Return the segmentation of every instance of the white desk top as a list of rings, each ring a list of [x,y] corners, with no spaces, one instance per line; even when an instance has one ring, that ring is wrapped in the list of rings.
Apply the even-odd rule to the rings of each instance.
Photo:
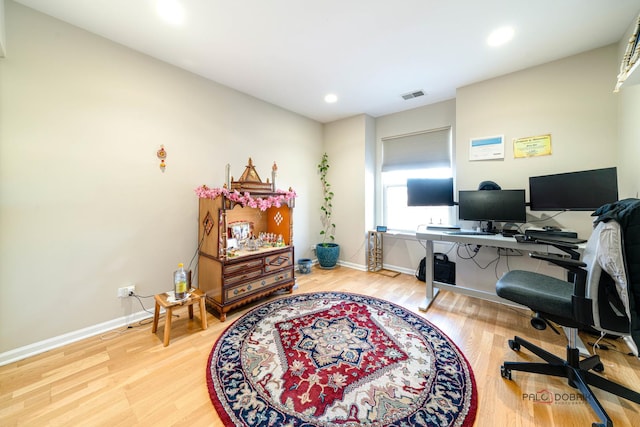
[[[429,230],[425,228],[419,228],[415,235],[418,240],[425,240],[449,242],[468,244],[474,244],[486,246],[491,246],[504,248],[519,249],[529,251],[537,251],[555,253],[565,253],[550,245],[533,243],[518,243],[514,237],[506,237],[499,234],[485,235],[469,235],[449,234],[445,231],[435,230]],[[583,250],[586,244],[578,244],[578,250]]]

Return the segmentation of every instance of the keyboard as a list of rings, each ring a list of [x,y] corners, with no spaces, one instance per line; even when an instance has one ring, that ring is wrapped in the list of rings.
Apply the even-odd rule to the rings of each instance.
[[[518,243],[537,243],[546,244],[556,242],[559,244],[564,243],[571,245],[576,244],[584,243],[588,240],[577,238],[564,237],[556,236],[549,236],[545,238],[544,236],[539,236],[525,235],[519,234],[514,236]]]
[[[468,236],[495,235],[495,233],[488,232],[482,231],[469,231],[461,230],[459,231],[446,231],[445,234],[450,235],[464,236]]]

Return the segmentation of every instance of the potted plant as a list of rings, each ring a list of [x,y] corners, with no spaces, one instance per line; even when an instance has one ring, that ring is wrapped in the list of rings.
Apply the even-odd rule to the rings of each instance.
[[[327,174],[330,167],[326,151],[322,157],[321,161],[317,166],[323,192],[323,202],[321,206],[321,215],[322,229],[320,233],[323,242],[316,244],[316,253],[319,265],[323,268],[332,268],[336,266],[339,256],[340,247],[335,242],[335,223],[332,222],[332,202],[334,195],[331,189],[331,185],[327,180]]]

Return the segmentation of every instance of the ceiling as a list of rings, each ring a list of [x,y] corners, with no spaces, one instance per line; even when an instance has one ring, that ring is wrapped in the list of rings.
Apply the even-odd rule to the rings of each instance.
[[[375,117],[454,98],[456,88],[618,42],[640,11],[640,0],[281,0],[175,0],[183,6],[183,21],[179,24],[166,23],[156,12],[156,0],[14,0],[22,4],[141,52],[286,109],[324,123],[362,113]],[[504,25],[512,25],[516,33],[511,42],[499,48],[488,47],[486,40],[491,30]],[[335,93],[339,100],[331,105],[324,102],[326,93]],[[402,95],[423,90],[424,96],[404,100]]]

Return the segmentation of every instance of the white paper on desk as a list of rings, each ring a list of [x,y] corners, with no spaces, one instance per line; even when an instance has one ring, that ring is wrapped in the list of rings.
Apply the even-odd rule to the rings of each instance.
[[[469,161],[481,160],[504,159],[504,138],[502,134],[498,136],[494,136],[481,138],[473,138],[470,140],[469,157]]]
[[[185,297],[181,299],[176,299],[175,296],[175,292],[173,291],[168,291],[170,292],[166,292],[167,297],[167,301],[170,303],[180,302],[184,301],[189,298],[189,296],[192,294],[188,293],[187,293]]]

